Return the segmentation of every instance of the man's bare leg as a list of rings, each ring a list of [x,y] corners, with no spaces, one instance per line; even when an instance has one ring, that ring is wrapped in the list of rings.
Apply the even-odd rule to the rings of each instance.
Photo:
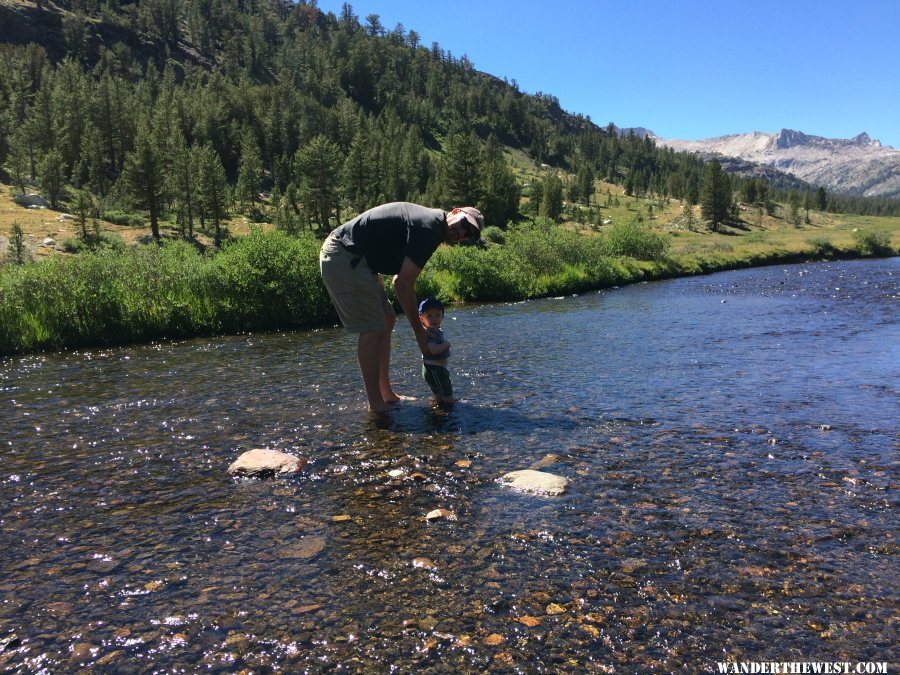
[[[392,314],[387,320],[387,328],[384,332],[379,333],[378,346],[379,369],[378,376],[378,380],[379,390],[383,400],[389,403],[395,403],[401,400],[401,397],[394,392],[390,380],[390,361],[392,341],[392,334],[396,321],[396,316]]]
[[[386,401],[381,392],[380,383],[380,374],[383,349],[381,345],[383,341],[384,331],[368,332],[360,333],[358,337],[358,360],[364,384],[370,412],[385,412],[392,408],[393,401]],[[388,341],[391,336],[388,331]]]

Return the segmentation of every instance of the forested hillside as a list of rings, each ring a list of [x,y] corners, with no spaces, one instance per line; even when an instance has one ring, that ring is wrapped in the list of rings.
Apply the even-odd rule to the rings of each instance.
[[[589,118],[564,112],[551,94],[523,94],[516,85],[478,71],[466,56],[451,53],[455,45],[422,45],[415,30],[383,27],[375,14],[361,20],[346,3],[339,17],[319,10],[314,2],[218,0],[147,0],[140,2],[3,2],[0,24],[5,41],[0,47],[0,163],[9,182],[24,190],[34,181],[54,207],[63,204],[80,215],[127,221],[139,210],[158,238],[160,220],[167,219],[188,237],[197,223],[216,230],[229,210],[273,221],[288,232],[301,228],[326,230],[347,215],[382,201],[411,200],[438,206],[478,204],[490,223],[502,227],[519,216],[522,189],[503,150],[520,150],[535,163],[565,168],[569,177],[563,185],[555,171],[527,188],[527,209],[555,219],[560,213],[563,194],[572,202],[589,203],[597,178],[625,186],[625,194],[652,194],[699,202],[704,165],[696,156],[657,148],[652,140],[594,125]]]

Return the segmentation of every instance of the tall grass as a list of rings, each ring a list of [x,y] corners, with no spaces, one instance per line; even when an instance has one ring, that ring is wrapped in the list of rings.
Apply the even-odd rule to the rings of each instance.
[[[0,273],[0,354],[80,346],[120,344],[157,339],[313,326],[336,320],[318,271],[319,242],[309,235],[294,237],[278,232],[265,234],[255,231],[214,255],[203,254],[183,241],[118,250],[98,250],[22,266],[6,266]],[[510,300],[571,293],[626,283],[644,277],[641,270],[630,258],[661,260],[667,244],[647,228],[623,225],[604,236],[587,236],[555,227],[546,221],[516,226],[503,234],[503,242],[480,247],[440,247],[419,278],[417,293],[449,301]]]
[[[30,265],[4,268],[0,281],[0,354],[77,346],[118,344],[149,340],[321,324],[331,318],[332,307],[319,280],[317,259],[318,243],[311,237],[293,238],[278,233],[268,234],[254,233],[213,256],[203,255],[188,243],[176,242],[132,248],[124,252],[104,251],[50,259]]]

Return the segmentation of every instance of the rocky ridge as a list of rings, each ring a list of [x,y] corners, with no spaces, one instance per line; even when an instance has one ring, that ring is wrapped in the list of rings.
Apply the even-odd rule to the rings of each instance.
[[[686,151],[743,160],[790,174],[808,183],[820,185],[833,192],[874,197],[900,197],[900,152],[863,133],[851,139],[829,139],[783,128],[778,134],[759,132],[732,135],[696,141],[671,140],[654,137],[658,145],[665,145],[677,151]]]

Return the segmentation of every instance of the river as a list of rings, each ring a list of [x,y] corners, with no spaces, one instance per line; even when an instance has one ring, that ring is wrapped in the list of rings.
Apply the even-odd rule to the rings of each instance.
[[[368,418],[355,361],[355,340],[338,329],[233,337],[11,358],[0,361],[0,570],[0,668],[13,672],[57,672],[87,666],[114,672],[278,671],[407,672],[714,672],[716,661],[898,661],[897,485],[900,423],[900,258],[886,260],[778,266],[644,284],[578,296],[517,303],[449,307],[444,325],[459,403],[445,411],[428,404],[409,328],[399,319],[393,367],[400,392],[420,397],[383,418]],[[299,477],[265,480],[232,479],[225,470],[242,451],[257,447],[277,448],[311,460]],[[497,481],[504,473],[536,464],[571,480],[568,492],[553,498],[517,494]],[[438,507],[454,512],[456,519],[425,520]]]

